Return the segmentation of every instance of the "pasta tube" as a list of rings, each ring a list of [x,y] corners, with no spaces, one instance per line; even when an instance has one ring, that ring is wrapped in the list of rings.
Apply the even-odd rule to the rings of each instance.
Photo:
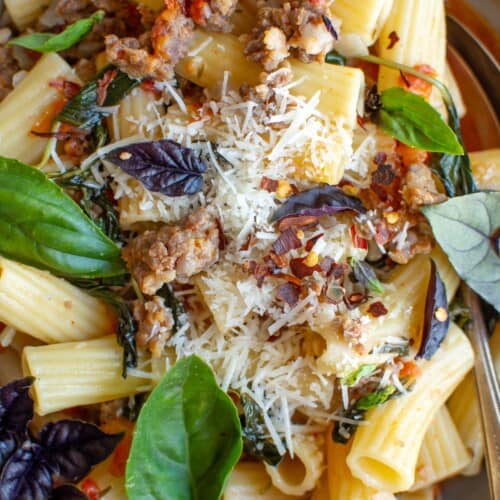
[[[432,359],[420,363],[422,374],[417,380],[411,392],[367,412],[367,425],[360,426],[355,435],[351,451],[347,458],[347,463],[353,475],[373,488],[394,492],[408,490],[414,482],[418,455],[423,439],[433,417],[473,364],[473,351],[465,334],[456,325],[451,324],[447,337]]]
[[[473,174],[479,188],[500,191],[500,149],[493,149],[470,153]]]
[[[398,496],[400,500],[436,500],[436,496],[434,491],[434,487],[430,487],[423,489],[412,492],[405,492]]]
[[[278,466],[265,465],[266,470],[269,475],[274,486],[280,491],[288,495],[298,496],[303,495],[314,489],[321,476],[323,471],[324,455],[323,448],[324,442],[322,437],[306,436],[296,436],[293,440],[294,458],[287,454]]]
[[[457,388],[450,398],[447,404],[451,415],[457,427],[459,433],[471,457],[471,462],[460,472],[464,475],[469,476],[479,474],[484,454],[483,436],[480,410],[476,386],[473,373],[469,373],[461,384]],[[498,378],[500,373],[500,323],[497,323],[494,333],[490,340],[490,347]]]
[[[457,474],[461,470],[470,463],[471,458],[464,445],[446,406],[443,406],[437,413],[430,425],[425,435],[417,464],[415,476],[415,482],[411,489],[414,490],[419,490]]]
[[[191,54],[196,54],[185,58],[176,66],[176,71],[183,77],[203,87],[216,88],[223,79],[224,71],[230,71],[229,82],[238,87],[245,83],[253,85],[260,83],[259,76],[262,69],[257,63],[247,60],[243,52],[243,44],[233,35],[217,33],[208,33],[201,31],[197,31],[192,44]],[[358,102],[364,80],[363,72],[359,69],[316,63],[306,64],[296,60],[292,60],[291,65],[294,77],[299,83],[292,89],[292,93],[310,99],[320,90],[320,109],[343,121],[351,130],[356,124]]]
[[[0,257],[0,321],[47,343],[83,340],[102,336],[114,332],[116,325],[115,315],[109,307],[99,299],[92,297],[73,285],[46,272]]]
[[[35,128],[40,127],[45,131],[49,128],[52,117],[57,113],[62,102],[59,91],[49,85],[52,80],[61,79],[77,81],[74,71],[61,57],[54,53],[48,53],[43,56],[20,83],[0,104],[0,155],[13,158],[28,164],[38,162],[47,144],[47,139],[30,135],[30,131]]]
[[[327,472],[328,480],[328,484],[330,495],[329,500],[391,500],[395,499],[394,495],[390,493],[383,493],[372,488],[357,478],[353,477],[346,463],[346,458],[351,448],[350,444],[346,445],[333,442],[330,431],[326,436],[327,442],[327,459],[328,467]]]
[[[21,30],[36,20],[41,14],[45,8],[49,6],[51,0],[5,0],[5,7],[16,27]]]
[[[430,65],[440,78],[444,77],[446,62],[446,33],[444,4],[443,0],[428,0],[424,3],[420,0],[396,0],[394,4],[388,19],[381,32],[378,44],[378,54],[383,58],[410,66],[423,65]],[[399,85],[400,77],[399,72],[385,67],[380,67],[378,84],[381,90]],[[399,40],[393,43],[392,38],[394,32]]]
[[[341,30],[342,34],[354,34],[359,35],[362,41],[368,46],[373,45],[378,37],[381,30],[391,10],[393,4],[393,0],[365,0],[362,2],[354,2],[351,0],[335,0],[331,8],[332,14],[341,19],[342,23]]]
[[[263,464],[255,462],[240,462],[235,468],[231,474],[223,496],[223,500],[296,500],[300,497],[292,497],[283,493],[273,486]]]
[[[71,407],[98,403],[128,396],[140,392],[150,390],[150,385],[147,380],[129,375],[125,378],[122,377],[123,350],[117,343],[115,336],[111,335],[103,338],[80,342],[70,342],[58,344],[25,348],[22,357],[23,374],[35,377],[33,392],[36,413],[43,415]]]

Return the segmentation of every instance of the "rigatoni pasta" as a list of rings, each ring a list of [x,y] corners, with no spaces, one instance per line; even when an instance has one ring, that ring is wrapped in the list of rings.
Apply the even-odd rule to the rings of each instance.
[[[89,295],[79,288],[62,279],[43,271],[0,257],[0,321],[44,342],[49,343],[65,342],[90,339],[114,333],[116,326],[116,318],[112,309],[102,301]]]
[[[404,397],[390,401],[385,405],[370,411],[367,417],[368,425],[360,427],[354,438],[352,448],[347,458],[347,463],[353,475],[374,488],[394,492],[409,489],[415,480],[415,470],[420,446],[432,419],[440,407],[473,365],[473,352],[467,337],[456,325],[452,324],[445,341],[434,357],[421,365],[423,373],[416,383],[412,391]],[[410,427],[412,432],[408,433]]]
[[[40,15],[46,7],[50,4],[50,0],[5,0],[5,6],[9,15],[18,29],[23,29],[35,21]]]
[[[23,350],[22,362],[24,375],[35,377],[33,392],[37,414],[43,415],[76,406],[88,405],[125,397],[134,394],[147,391],[150,387],[150,380],[132,376],[122,378],[122,350],[113,334],[102,338],[79,342],[66,342],[47,346],[27,347]]]
[[[61,109],[62,98],[59,90],[50,84],[51,81],[63,80],[78,81],[74,70],[68,65],[66,61],[56,54],[49,53],[42,56],[36,64],[19,84],[0,104],[0,154],[7,157],[11,157],[27,163],[35,163],[40,160],[47,143],[47,138],[33,136],[30,132],[38,127],[43,127],[43,123],[50,123],[55,114]]]

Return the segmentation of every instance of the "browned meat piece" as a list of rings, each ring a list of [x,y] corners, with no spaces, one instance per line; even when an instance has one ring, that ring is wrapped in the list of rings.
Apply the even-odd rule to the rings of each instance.
[[[65,23],[72,23],[79,19],[86,17],[94,11],[96,10],[94,5],[91,0],[58,0],[55,6],[55,12],[59,17],[63,18]]]
[[[401,248],[394,248],[389,251],[389,257],[395,262],[399,264],[407,264],[415,255],[424,254],[428,254],[432,250],[434,242],[431,234],[430,233],[430,228],[425,224],[420,224],[412,229],[408,230],[406,241]]]
[[[187,53],[189,41],[193,30],[193,22],[183,14],[181,6],[177,0],[165,0],[166,8],[156,19],[149,38],[146,34],[139,39],[130,37],[121,39],[115,35],[108,35],[105,40],[107,56],[109,60],[132,77],[146,77],[160,79],[170,79],[173,75],[173,66]]]
[[[16,72],[20,70],[18,63],[14,58],[12,54],[12,49],[9,47],[4,47],[0,46],[0,101],[4,99],[12,89],[12,78]]]
[[[316,60],[323,61],[326,54],[333,47],[334,39],[323,18],[327,15],[329,2],[322,1],[306,2],[295,0],[290,2],[283,1],[279,2],[279,6],[269,6],[268,2],[260,1],[257,17],[258,25],[249,36],[243,37],[246,42],[245,54],[252,60],[261,63],[266,71],[273,71],[291,53],[305,62]]]
[[[425,164],[419,163],[410,166],[405,178],[405,183],[402,192],[403,200],[414,210],[418,210],[419,206],[440,203],[446,200],[446,196],[438,192],[437,188],[430,169]]]
[[[151,300],[144,302],[137,300],[134,302],[133,309],[134,318],[138,323],[138,330],[136,338],[137,345],[148,349],[154,357],[161,357],[165,344],[170,335],[174,322],[170,309],[165,306],[164,299],[158,296],[154,296]]]
[[[182,281],[204,270],[217,261],[219,253],[220,232],[216,219],[204,208],[197,210],[188,217],[183,227],[179,226],[165,226],[157,231],[149,230],[130,241],[123,251],[123,257],[143,292],[148,295],[152,295],[164,284],[176,279]]]
[[[93,61],[86,59],[80,59],[74,67],[76,73],[83,83],[85,83],[89,81],[95,76],[96,72],[96,67]]]
[[[192,0],[189,4],[189,14],[196,24],[213,31],[230,31],[231,27],[230,18],[236,8],[237,0]]]

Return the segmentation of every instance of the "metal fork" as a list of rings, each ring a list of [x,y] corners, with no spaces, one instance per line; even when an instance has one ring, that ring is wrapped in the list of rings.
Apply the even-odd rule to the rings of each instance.
[[[500,394],[498,382],[488,343],[488,335],[480,305],[480,299],[471,289],[464,284],[462,288],[465,301],[471,312],[472,318],[471,325],[466,329],[476,354],[474,371],[480,407],[483,430],[486,462],[491,499],[500,500]]]

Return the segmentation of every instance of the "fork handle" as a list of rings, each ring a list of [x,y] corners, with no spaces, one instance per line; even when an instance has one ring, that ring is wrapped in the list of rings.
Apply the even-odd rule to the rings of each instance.
[[[471,312],[472,318],[472,324],[467,330],[476,355],[475,364],[475,377],[481,414],[484,438],[485,454],[491,499],[500,500],[500,395],[498,382],[488,343],[488,334],[483,317],[478,296],[468,287],[463,283],[464,299]]]

